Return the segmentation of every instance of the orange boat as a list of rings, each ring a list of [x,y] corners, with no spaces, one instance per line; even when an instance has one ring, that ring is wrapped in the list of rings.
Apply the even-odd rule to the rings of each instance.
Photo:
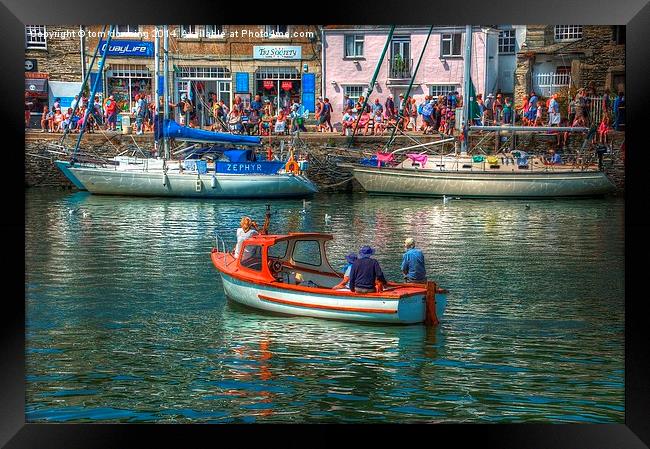
[[[350,321],[403,324],[425,323],[435,325],[443,314],[446,303],[446,290],[438,288],[434,282],[423,284],[389,282],[383,291],[375,293],[356,293],[345,289],[337,290],[331,289],[341,281],[342,275],[332,268],[326,257],[326,243],[333,239],[332,235],[320,233],[290,233],[286,235],[272,235],[258,234],[244,241],[238,257],[227,251],[224,243],[221,251],[213,247],[211,254],[212,262],[221,275],[226,296],[236,302],[254,308],[284,314]]]

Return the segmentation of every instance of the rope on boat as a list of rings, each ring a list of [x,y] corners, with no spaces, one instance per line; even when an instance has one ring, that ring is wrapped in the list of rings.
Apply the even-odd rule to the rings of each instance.
[[[344,184],[348,182],[354,178],[354,176],[352,176],[343,181],[333,184],[322,186],[320,187],[323,189],[334,187]]]

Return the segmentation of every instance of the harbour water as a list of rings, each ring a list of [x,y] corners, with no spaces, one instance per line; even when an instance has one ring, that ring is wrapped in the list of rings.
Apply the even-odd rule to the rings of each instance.
[[[246,309],[227,300],[209,256],[217,230],[234,244],[235,229],[244,213],[263,222],[265,202],[111,197],[30,188],[26,193],[26,422],[573,422],[624,423],[624,203],[621,198],[527,201],[413,199],[352,194],[316,195],[303,211],[302,200],[272,201],[272,232],[329,231],[336,237],[329,245],[330,264],[342,268],[344,255],[366,244],[372,245],[388,279],[399,280],[403,239],[412,235],[426,256],[428,276],[449,290],[447,309],[438,327],[369,325],[270,315]]]

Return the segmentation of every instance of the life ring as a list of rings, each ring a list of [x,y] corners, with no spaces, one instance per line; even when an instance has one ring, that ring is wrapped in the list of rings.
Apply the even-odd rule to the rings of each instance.
[[[300,172],[300,168],[298,163],[294,160],[290,159],[285,166],[285,170],[286,172],[290,172],[294,174],[298,174]]]

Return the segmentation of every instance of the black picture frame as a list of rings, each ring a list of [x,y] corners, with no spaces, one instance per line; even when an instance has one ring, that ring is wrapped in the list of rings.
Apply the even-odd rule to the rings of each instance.
[[[497,3],[474,0],[447,3],[417,0],[402,4],[382,0],[356,4],[335,0],[320,4],[302,3],[263,5],[224,4],[192,1],[181,3],[165,0],[150,3],[115,0],[109,2],[60,0],[56,2],[4,0],[0,8],[0,47],[4,66],[0,73],[4,109],[0,108],[4,134],[3,192],[10,205],[2,220],[5,247],[11,250],[5,255],[4,312],[1,319],[2,345],[0,443],[9,448],[141,447],[161,446],[195,447],[186,438],[207,437],[212,445],[225,444],[223,438],[290,445],[334,444],[356,440],[358,445],[393,440],[408,444],[449,444],[474,447],[553,448],[643,448],[650,444],[650,373],[648,369],[648,327],[643,307],[646,299],[643,270],[648,259],[649,221],[645,216],[648,185],[641,172],[647,159],[641,124],[650,104],[647,83],[650,71],[650,3],[646,0],[628,0],[623,3],[551,0],[543,2],[524,2],[509,0]],[[226,23],[285,22],[289,16],[292,23],[398,23],[421,24],[428,22],[461,24],[470,23],[568,23],[626,25],[626,85],[627,89],[625,231],[626,252],[625,307],[625,424],[544,424],[397,426],[270,426],[25,424],[25,368],[24,239],[24,199],[16,191],[25,183],[20,161],[24,164],[24,136],[20,105],[23,87],[24,45],[24,23],[58,24],[127,23]]]

